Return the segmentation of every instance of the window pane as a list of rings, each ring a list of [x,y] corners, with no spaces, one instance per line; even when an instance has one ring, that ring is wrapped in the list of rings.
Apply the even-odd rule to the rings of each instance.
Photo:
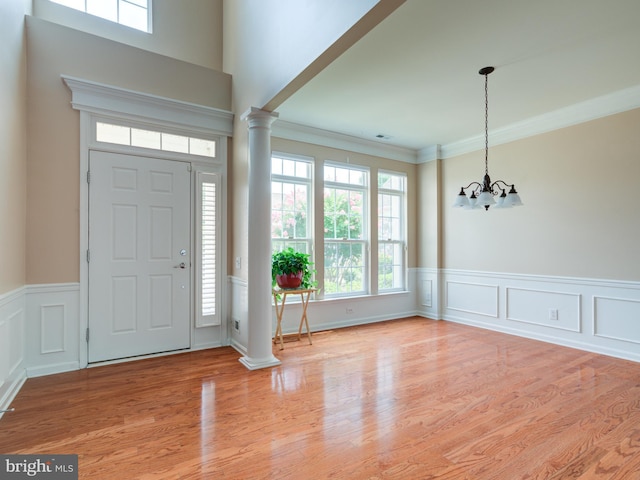
[[[119,13],[119,23],[123,25],[143,31],[148,31],[148,12],[146,8],[142,8],[131,3],[121,1]]]
[[[311,178],[310,171],[311,164],[304,162],[296,162],[296,174],[295,172],[296,177],[303,178]]]
[[[272,174],[275,175],[282,175],[282,166],[283,160],[279,158],[273,156],[272,161]]]
[[[147,130],[135,129],[135,128],[131,130],[131,145],[146,148],[156,149],[160,149],[161,145],[161,133]]]
[[[130,3],[146,9],[148,8],[148,0],[119,0],[123,3]]]
[[[163,133],[162,134],[162,150],[183,153],[189,153],[189,141],[188,137]]]
[[[378,282],[380,290],[399,289],[404,287],[403,263],[403,253],[402,245],[398,243],[384,243],[380,242],[378,252]]]
[[[194,155],[198,155],[210,157],[215,157],[215,141],[201,139],[195,138],[189,138],[189,152]]]
[[[86,13],[97,16],[114,22],[118,22],[118,5],[117,0],[87,0],[86,6]]]
[[[55,3],[81,11],[85,12],[85,1],[83,0],[51,0]]]
[[[286,159],[282,161],[282,175],[287,176],[295,176],[295,166],[296,162],[291,160],[286,160]]]
[[[324,166],[324,180],[327,181],[331,182],[335,182],[336,178],[336,170],[334,167],[328,166]]]
[[[365,293],[365,257],[364,255],[365,247],[363,243],[340,242],[330,242],[325,243],[324,256],[324,292],[327,294],[340,294]]]
[[[356,191],[333,188],[325,188],[324,199],[324,237],[336,239],[362,239],[364,234],[363,229],[363,208],[364,194],[360,191]]]
[[[131,140],[130,137],[130,128],[122,126],[107,124],[98,122],[96,125],[96,140],[102,142],[124,145],[130,145]]]
[[[365,183],[364,179],[365,177],[364,172],[359,170],[351,170],[350,173],[350,183],[354,185],[364,185]]]

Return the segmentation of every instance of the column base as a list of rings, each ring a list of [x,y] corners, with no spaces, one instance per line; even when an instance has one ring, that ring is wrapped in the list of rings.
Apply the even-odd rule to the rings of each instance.
[[[241,357],[239,360],[246,368],[250,370],[254,370],[276,366],[280,365],[281,361],[274,356],[272,354],[270,357],[257,359],[246,356]]]

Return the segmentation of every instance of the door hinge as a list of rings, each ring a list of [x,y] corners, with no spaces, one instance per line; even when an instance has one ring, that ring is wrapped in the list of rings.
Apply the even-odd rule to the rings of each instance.
[[[192,166],[193,165],[189,164],[187,166],[187,171],[191,172],[192,170]]]
[[[89,330],[88,326],[86,329],[86,341],[88,344],[90,336]]]
[[[90,183],[91,177],[90,170],[87,171],[86,180],[89,185]]]
[[[90,251],[91,250],[87,249],[86,254],[86,260],[88,264],[90,261]]]

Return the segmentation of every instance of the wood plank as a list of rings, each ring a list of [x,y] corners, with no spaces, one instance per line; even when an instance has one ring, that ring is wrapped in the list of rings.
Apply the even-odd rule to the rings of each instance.
[[[238,362],[239,353],[227,347],[88,369],[27,380],[14,402],[15,411],[0,419],[0,453],[77,453],[81,478],[182,479],[200,478],[267,479],[327,478],[444,479],[640,479],[640,364],[452,323],[415,317],[314,334],[314,345],[301,342],[288,344],[286,350],[273,349],[283,364],[267,370],[249,371]]]

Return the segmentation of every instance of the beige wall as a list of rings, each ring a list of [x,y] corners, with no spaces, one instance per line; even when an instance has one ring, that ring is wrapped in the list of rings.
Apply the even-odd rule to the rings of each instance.
[[[27,282],[31,284],[75,282],[79,281],[79,181],[79,113],[70,106],[71,94],[59,76],[63,74],[174,99],[226,110],[231,108],[231,78],[224,73],[142,50],[51,23],[31,16],[27,21],[28,67],[28,189],[27,234]]]
[[[25,243],[26,233],[26,162],[27,156],[26,117],[26,90],[27,80],[26,57],[26,43],[24,31],[24,15],[30,11],[29,2],[22,0],[6,0],[0,3],[0,65],[1,69],[0,74],[0,295],[24,285],[26,281],[25,261],[26,253]]]
[[[407,259],[409,268],[417,266],[417,235],[418,225],[416,211],[416,199],[418,198],[416,178],[417,165],[343,150],[277,138],[272,138],[272,150],[278,152],[305,156],[315,158],[315,199],[316,203],[322,202],[323,194],[322,186],[323,170],[324,161],[340,162],[369,167],[370,171],[370,181],[372,185],[376,183],[377,174],[379,170],[385,170],[403,173],[407,175],[407,205],[408,229],[407,234],[408,252]],[[322,234],[318,235],[324,227],[323,217],[315,217],[316,243],[316,262],[322,262]],[[370,199],[370,221],[372,225],[377,223],[377,196],[372,195]],[[372,238],[372,246],[376,246],[377,238]]]
[[[637,129],[640,124],[640,108],[518,141],[489,148],[489,172],[494,180],[500,179],[515,183],[525,206],[505,210],[467,211],[450,207],[460,187],[480,178],[484,172],[484,157],[481,151],[443,161],[443,187],[444,268],[635,281],[640,280],[640,216],[638,212],[638,180],[640,176],[640,136]]]
[[[418,220],[416,225],[418,249],[417,266],[428,268],[441,268],[442,243],[441,214],[441,181],[442,159],[418,165],[416,178],[417,188],[417,200]]]
[[[222,71],[222,0],[153,0],[153,33],[149,34],[129,28],[52,3],[48,0],[34,0],[34,15],[40,18],[102,37],[124,43],[149,51],[216,70]]]

